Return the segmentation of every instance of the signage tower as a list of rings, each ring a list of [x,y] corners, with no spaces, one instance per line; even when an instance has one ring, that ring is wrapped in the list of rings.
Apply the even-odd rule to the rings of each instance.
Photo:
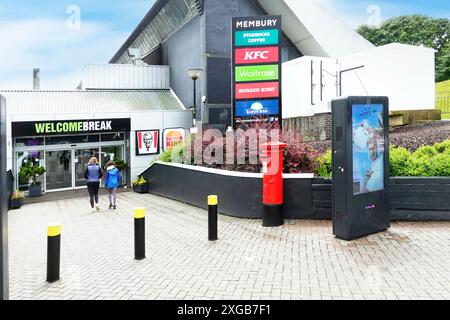
[[[235,128],[241,124],[246,124],[261,121],[281,124],[281,113],[282,109],[281,92],[281,49],[280,45],[281,35],[281,16],[257,16],[253,17],[232,18],[232,93],[233,115],[233,127]]]

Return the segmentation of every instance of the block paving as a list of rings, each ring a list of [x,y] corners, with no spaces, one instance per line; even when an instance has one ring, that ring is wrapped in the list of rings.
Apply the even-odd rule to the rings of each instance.
[[[101,212],[92,214],[86,197],[30,204],[9,212],[9,244],[10,300],[70,300],[175,299],[214,300],[231,299],[272,300],[327,299],[450,299],[450,222],[394,222],[387,231],[349,242],[337,239],[332,234],[331,221],[309,220],[285,220],[285,226],[273,228],[262,228],[261,220],[243,219],[219,215],[218,241],[208,242],[207,211],[175,201],[151,195],[129,192],[118,194],[118,210],[108,210],[106,197],[102,197]],[[62,223],[61,268],[61,279],[54,283],[46,283],[47,225],[56,221]],[[146,207],[146,260],[134,260],[134,232],[133,211],[135,207]]]

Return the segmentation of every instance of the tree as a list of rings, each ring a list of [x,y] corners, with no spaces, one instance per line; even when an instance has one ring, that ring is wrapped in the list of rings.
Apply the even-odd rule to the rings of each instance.
[[[359,27],[357,31],[370,42],[377,46],[380,46],[396,42],[397,43],[429,47],[436,50],[436,81],[438,82],[450,79],[450,19],[437,19],[421,15],[412,15],[410,16],[401,16],[390,19],[384,22],[380,28],[375,28],[365,25]]]

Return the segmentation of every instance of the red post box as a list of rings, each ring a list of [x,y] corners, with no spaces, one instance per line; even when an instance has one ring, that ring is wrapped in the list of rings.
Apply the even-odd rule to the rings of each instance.
[[[286,145],[285,143],[277,142],[272,142],[261,145],[261,160],[263,168],[263,220],[262,224],[266,227],[279,226],[284,224],[283,207],[282,209],[283,201],[283,179],[282,175],[283,171],[283,156]]]

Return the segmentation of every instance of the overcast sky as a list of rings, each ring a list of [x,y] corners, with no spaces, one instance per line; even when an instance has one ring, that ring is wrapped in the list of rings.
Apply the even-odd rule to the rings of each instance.
[[[81,79],[81,69],[86,64],[107,63],[152,6],[155,0],[74,0],[70,1],[60,0],[0,0],[0,89],[32,89],[32,69],[38,66],[41,70],[41,89],[63,89],[74,90]],[[417,13],[438,17],[450,17],[450,0],[395,0],[391,1],[339,0],[317,0],[353,28],[363,24],[376,22],[379,17],[383,21],[393,16]]]

